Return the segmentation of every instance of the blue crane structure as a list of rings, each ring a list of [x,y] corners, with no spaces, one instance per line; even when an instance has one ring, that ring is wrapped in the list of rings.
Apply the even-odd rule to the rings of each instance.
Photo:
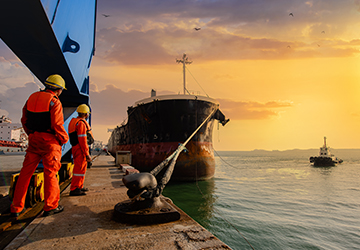
[[[95,50],[95,38],[96,16],[97,0],[3,0],[0,5],[0,37],[3,41],[26,66],[39,81],[43,83],[48,76],[52,74],[59,74],[64,78],[67,90],[62,93],[60,97],[64,110],[64,125],[66,130],[71,119],[77,116],[76,107],[81,104],[87,104],[90,108],[89,85],[89,71],[91,63]],[[69,142],[63,146],[63,161],[71,159],[71,146]]]

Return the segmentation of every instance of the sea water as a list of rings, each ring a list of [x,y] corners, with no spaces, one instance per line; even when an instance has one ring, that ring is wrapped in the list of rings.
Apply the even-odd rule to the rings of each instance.
[[[211,180],[188,183],[176,183],[167,185],[163,194],[172,199],[174,203],[208,230],[233,249],[291,249],[360,249],[360,150],[331,150],[336,157],[343,159],[343,163],[333,167],[315,167],[309,163],[309,157],[318,155],[318,150],[305,150],[271,151],[256,150],[247,152],[215,152],[216,168],[215,176]]]

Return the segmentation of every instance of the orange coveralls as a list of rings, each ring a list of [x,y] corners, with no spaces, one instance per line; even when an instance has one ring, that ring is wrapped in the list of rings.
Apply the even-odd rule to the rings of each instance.
[[[91,129],[90,126],[86,120],[80,117],[76,117],[78,118],[74,118],[70,121],[68,129],[70,137],[70,142],[72,146],[72,151],[74,162],[73,176],[71,181],[70,192],[77,188],[82,189],[84,184],[86,169],[87,171],[87,165],[86,156],[89,155],[89,147],[87,141],[87,132],[91,133]]]
[[[46,90],[33,93],[28,99],[23,108],[21,122],[25,131],[28,135],[29,142],[22,168],[18,178],[11,207],[11,213],[18,213],[23,210],[27,191],[30,180],[41,159],[43,160],[44,170],[44,211],[49,211],[57,208],[60,197],[59,183],[56,175],[61,167],[61,145],[66,143],[69,138],[64,128],[63,110],[62,105],[55,93],[50,90]]]

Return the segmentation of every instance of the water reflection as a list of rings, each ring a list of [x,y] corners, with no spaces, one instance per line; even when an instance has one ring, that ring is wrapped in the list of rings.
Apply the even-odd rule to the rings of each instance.
[[[192,182],[182,182],[168,183],[163,192],[163,195],[170,198],[174,203],[178,207],[203,226],[206,227],[208,223],[209,219],[213,218],[213,208],[216,198],[214,195],[215,186],[215,182],[214,178],[206,181]]]
[[[328,176],[329,175],[332,173],[333,168],[337,167],[335,166],[320,167],[312,165],[311,166],[313,170],[314,168],[314,170],[322,175]]]

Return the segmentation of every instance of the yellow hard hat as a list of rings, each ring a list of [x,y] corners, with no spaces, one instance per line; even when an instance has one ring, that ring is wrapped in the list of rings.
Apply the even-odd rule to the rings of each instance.
[[[65,82],[63,78],[59,75],[58,74],[55,74],[51,75],[46,79],[45,84],[53,87],[64,89],[66,90],[65,86]]]
[[[89,107],[85,104],[82,104],[78,106],[77,111],[79,113],[90,113],[90,111]]]

